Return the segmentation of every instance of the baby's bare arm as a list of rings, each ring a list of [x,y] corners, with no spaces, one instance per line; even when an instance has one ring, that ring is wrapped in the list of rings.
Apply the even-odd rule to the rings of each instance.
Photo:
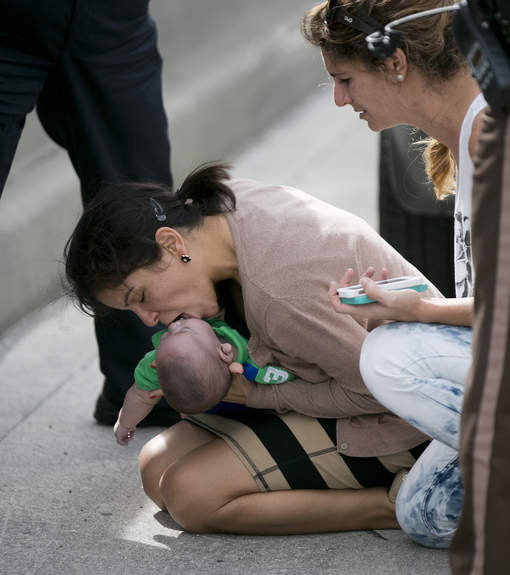
[[[125,397],[123,406],[119,413],[118,419],[114,427],[114,434],[118,443],[122,445],[127,445],[134,435],[136,427],[151,411],[154,406],[162,396],[161,390],[142,390],[133,384],[128,391]]]

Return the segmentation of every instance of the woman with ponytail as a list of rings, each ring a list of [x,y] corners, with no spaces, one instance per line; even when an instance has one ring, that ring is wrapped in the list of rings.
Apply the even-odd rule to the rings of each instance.
[[[310,9],[303,18],[302,29],[306,38],[321,49],[326,68],[333,79],[335,103],[339,106],[350,105],[374,132],[405,123],[419,128],[431,136],[424,151],[425,165],[439,200],[455,193],[455,270],[456,298],[442,299],[422,297],[414,291],[385,292],[368,276],[360,280],[366,292],[376,303],[358,306],[347,305],[338,298],[334,281],[330,287],[330,301],[336,311],[358,319],[395,320],[370,332],[363,345],[360,364],[363,381],[378,400],[413,425],[435,439],[410,473],[397,500],[397,517],[401,526],[417,541],[428,546],[447,546],[454,534],[462,504],[462,486],[458,461],[459,427],[465,380],[471,363],[471,333],[474,282],[470,231],[473,158],[486,102],[456,43],[452,23],[452,11],[443,10],[418,19],[410,19],[396,26],[399,36],[394,52],[384,57],[376,56],[367,43],[367,35],[382,31],[388,23],[426,10],[446,9],[456,3],[452,0],[329,0]],[[355,272],[348,268],[340,282],[343,287],[354,281]]]
[[[359,370],[359,355],[363,340],[374,323],[336,314],[328,299],[327,286],[338,270],[348,266],[364,271],[370,262],[380,267],[384,262],[392,276],[419,273],[363,220],[290,187],[263,184],[250,180],[231,180],[225,165],[211,164],[194,171],[176,192],[152,183],[118,185],[102,191],[87,206],[66,248],[66,276],[81,308],[97,316],[111,308],[131,310],[147,325],[166,327],[179,319],[224,317],[225,321],[248,339],[248,352],[255,363],[287,369],[297,376],[291,381],[271,386],[236,377],[224,401],[245,406],[227,411],[189,415],[150,441],[141,451],[140,464],[143,486],[149,497],[188,531],[269,534],[307,533],[397,527],[393,503],[403,476],[427,446],[429,438],[382,407],[365,388]],[[430,285],[429,295],[439,297],[439,291]]]

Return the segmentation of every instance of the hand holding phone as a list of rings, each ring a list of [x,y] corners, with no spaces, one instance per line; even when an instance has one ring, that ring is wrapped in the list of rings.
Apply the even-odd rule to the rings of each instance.
[[[428,287],[422,276],[401,276],[375,282],[381,288],[389,291],[407,289],[412,289],[418,292],[425,291]],[[376,302],[376,300],[370,298],[364,291],[362,285],[358,284],[357,285],[340,288],[336,290],[343,303],[354,305],[359,305]]]

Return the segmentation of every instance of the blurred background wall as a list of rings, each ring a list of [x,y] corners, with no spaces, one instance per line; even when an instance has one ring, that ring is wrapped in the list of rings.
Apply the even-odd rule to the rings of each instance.
[[[327,75],[323,68],[319,51],[305,42],[299,31],[300,16],[314,3],[310,0],[152,0],[150,6],[159,31],[159,48],[164,60],[163,76],[165,107],[168,115],[174,177],[178,185],[187,172],[203,161],[222,160],[234,162],[244,176],[294,185],[343,205],[338,174],[343,177],[343,193],[352,196],[370,193],[369,202],[376,196],[375,179],[377,155],[375,138],[351,111],[335,109]],[[65,152],[56,146],[42,130],[33,112],[29,117],[0,204],[0,332],[35,309],[61,295],[62,249],[81,211],[78,181]],[[335,132],[332,126],[342,126],[342,133]],[[320,102],[310,103],[310,98],[320,98]],[[369,174],[369,191],[364,179]],[[336,180],[333,191],[327,189]]]

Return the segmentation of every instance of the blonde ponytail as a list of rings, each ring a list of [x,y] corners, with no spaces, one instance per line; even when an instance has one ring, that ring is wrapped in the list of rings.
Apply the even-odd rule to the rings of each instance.
[[[449,148],[435,139],[430,138],[424,141],[427,145],[423,153],[423,158],[427,175],[435,187],[436,195],[438,199],[443,199],[447,196],[455,193],[455,160]]]

